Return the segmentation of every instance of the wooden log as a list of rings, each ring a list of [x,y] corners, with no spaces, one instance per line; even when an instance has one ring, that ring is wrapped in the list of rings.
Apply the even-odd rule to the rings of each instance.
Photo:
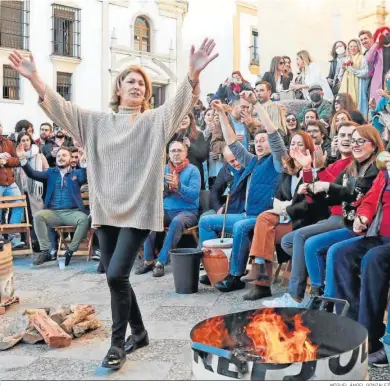
[[[50,314],[51,319],[60,325],[63,323],[67,316],[71,314],[72,312],[70,308],[71,307],[65,307],[61,306],[59,309]]]
[[[23,334],[17,334],[19,335],[11,336],[0,339],[0,351],[3,351],[13,347],[21,341],[23,336],[21,335]]]
[[[23,334],[23,343],[32,344],[36,344],[34,343],[40,342],[44,340],[42,336],[39,332],[39,331],[34,328],[28,328]]]
[[[87,317],[85,321],[79,323],[73,326],[73,335],[77,338],[84,334],[88,331],[94,330],[101,327],[102,326],[101,322],[97,319],[95,314],[92,314]]]
[[[79,304],[72,304],[74,305],[70,305],[71,312],[74,313],[77,311],[84,309],[88,307],[95,307],[91,304],[83,304],[85,305]]]
[[[29,321],[29,328],[33,328],[33,325],[32,320],[34,315],[37,314],[48,315],[50,311],[50,309],[48,308],[42,308],[38,309],[26,309],[23,314],[24,315],[28,317]]]
[[[93,306],[92,305],[88,305],[81,308],[76,309],[74,313],[68,316],[68,318],[60,325],[63,330],[68,334],[72,333],[72,330],[73,326],[85,320],[86,317],[91,314],[95,312],[95,310]]]
[[[54,347],[58,348],[63,347],[68,347],[71,343],[72,337],[63,331],[58,324],[53,321],[47,314],[35,313],[32,318],[32,324],[38,331],[42,336],[45,341],[50,347]]]

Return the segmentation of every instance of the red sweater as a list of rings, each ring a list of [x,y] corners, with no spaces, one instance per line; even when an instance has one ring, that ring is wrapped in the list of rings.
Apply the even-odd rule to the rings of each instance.
[[[352,156],[345,159],[339,159],[334,163],[330,165],[325,169],[321,171],[317,174],[320,181],[328,182],[332,183],[340,174],[351,162],[353,158]],[[331,206],[331,215],[337,215],[342,216],[342,205]]]

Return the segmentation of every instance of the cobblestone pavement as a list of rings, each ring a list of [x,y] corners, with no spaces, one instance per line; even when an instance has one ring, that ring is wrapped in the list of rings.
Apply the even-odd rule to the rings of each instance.
[[[170,266],[166,268],[166,275],[161,278],[152,278],[151,273],[140,276],[131,275],[131,282],[134,288],[150,338],[150,345],[128,356],[128,360],[119,372],[111,372],[100,367],[101,362],[109,347],[110,327],[110,297],[105,281],[105,276],[96,272],[97,262],[86,262],[84,258],[75,258],[65,270],[59,270],[56,261],[39,267],[32,267],[30,259],[16,258],[14,262],[17,294],[20,298],[20,304],[11,307],[4,316],[0,316],[0,335],[9,335],[17,331],[20,325],[18,318],[25,308],[44,307],[55,307],[62,304],[87,303],[95,304],[99,318],[104,322],[104,326],[100,329],[72,342],[71,347],[60,349],[53,349],[43,344],[31,345],[21,344],[7,351],[0,352],[0,380],[188,380],[192,379],[191,368],[190,332],[194,324],[210,316],[260,307],[261,301],[250,302],[241,300],[246,289],[225,294],[206,286],[200,285],[198,293],[190,295],[179,295],[174,292],[173,279]],[[390,372],[387,368],[370,370],[371,380],[390,380]],[[276,285],[273,289],[274,294],[282,293],[284,289]]]

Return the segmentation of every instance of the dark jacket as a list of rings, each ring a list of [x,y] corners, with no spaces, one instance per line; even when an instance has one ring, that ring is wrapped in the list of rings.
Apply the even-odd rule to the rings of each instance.
[[[209,145],[208,141],[206,141],[202,132],[199,132],[197,137],[194,139],[190,139],[191,145],[188,150],[188,159],[191,164],[197,167],[200,173],[201,177],[201,190],[204,190],[205,186],[204,175],[203,162],[207,160],[209,156]],[[169,142],[167,146],[167,154],[169,149],[169,144],[174,141],[182,142],[184,135],[180,133],[176,133]]]
[[[363,115],[360,111],[356,110],[350,110],[349,113],[351,117],[352,121],[360,125],[368,124],[367,123],[367,122]]]
[[[322,119],[326,122],[329,123],[332,112],[332,105],[329,101],[323,100],[321,104],[317,107],[313,107],[312,103],[310,103],[305,107],[304,107],[298,115],[298,119],[301,123],[302,122],[304,121],[304,117],[306,113],[309,109],[315,108],[318,114],[320,119]]]
[[[366,194],[370,189],[379,172],[374,161],[367,169],[366,169],[362,177],[353,177],[347,169],[342,172],[330,186],[327,196],[317,195],[313,197],[316,204],[313,210],[317,210],[323,205],[332,206],[341,204],[345,225],[351,228],[356,215],[356,211],[363,200]],[[361,168],[365,167],[364,163],[359,167]]]
[[[274,74],[271,73],[271,72],[267,72],[263,74],[262,81],[266,81],[271,84],[271,92],[272,94],[277,92],[276,88],[276,84]],[[283,86],[283,90],[287,90],[289,87],[291,79],[287,77],[283,77],[281,74],[281,82]]]
[[[328,218],[330,214],[329,208],[327,206],[319,207],[316,211],[309,210],[310,205],[305,195],[297,194],[299,186],[304,182],[300,179],[295,189],[293,197],[291,193],[292,176],[288,174],[283,174],[275,195],[275,198],[281,201],[292,201],[291,205],[286,208],[286,212],[292,221],[292,226],[293,230],[306,226],[314,224],[321,220]]]
[[[323,152],[327,151],[327,155],[331,155],[331,142],[330,138],[326,137],[323,142],[321,146]]]
[[[239,93],[235,92],[233,88],[232,84],[220,84],[220,85],[217,91],[212,98],[210,102],[213,100],[221,100],[222,103],[224,103],[228,104],[235,100],[241,99],[240,98]],[[241,91],[252,91],[253,87],[248,82],[244,82],[240,85]]]
[[[223,199],[223,194],[228,186],[230,186],[230,191],[233,191],[239,181],[242,174],[245,169],[236,170],[227,163],[225,163],[221,170],[220,170],[212,187],[210,193],[211,207],[217,212],[225,203]],[[227,213],[234,214],[241,213],[239,209],[243,206],[239,201],[241,195],[231,195],[228,208]]]
[[[12,156],[7,161],[7,163],[2,167],[0,167],[0,186],[8,186],[12,185],[15,181],[14,174],[14,168],[19,166],[19,159],[16,154],[14,146],[11,140],[9,140],[2,136],[0,136],[0,153],[8,153]]]
[[[268,209],[272,208],[273,200],[281,174],[283,171],[281,159],[286,153],[286,149],[283,141],[278,132],[268,135],[270,148],[272,153],[259,159],[257,156],[250,153],[244,148],[242,144],[237,141],[229,146],[236,158],[245,169],[236,187],[232,192],[232,196],[236,194],[241,195],[240,202],[244,203],[243,210],[250,216],[256,216]],[[245,187],[250,177],[250,184],[248,189]],[[246,201],[246,209],[245,206],[245,199]]]
[[[46,158],[50,167],[56,167],[56,157],[53,157],[51,153],[52,153],[54,145],[54,139],[45,143],[41,151]],[[73,142],[71,138],[69,137],[65,137],[65,140],[62,146],[66,147],[70,147],[73,146]]]
[[[50,168],[43,172],[37,171],[33,169],[27,162],[23,167],[23,169],[28,177],[41,182],[47,182],[47,190],[44,202],[44,208],[48,209],[54,190],[57,179],[60,173],[59,168]],[[86,169],[80,169],[76,170],[71,170],[65,175],[67,188],[70,190],[70,194],[72,198],[75,205],[81,211],[88,214],[88,212],[83,203],[82,197],[81,196],[80,187],[87,182],[87,178]]]

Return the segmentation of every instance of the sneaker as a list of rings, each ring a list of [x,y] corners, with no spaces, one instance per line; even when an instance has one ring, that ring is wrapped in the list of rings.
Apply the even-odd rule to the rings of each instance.
[[[99,261],[100,261],[101,257],[101,253],[99,249],[97,249],[93,252],[92,256],[92,260]]]
[[[158,262],[157,262],[153,270],[153,277],[160,277],[164,276],[164,265],[162,263]]]
[[[55,260],[52,256],[49,251],[42,251],[40,254],[33,259],[32,264],[35,266],[41,265],[47,262],[49,262]]]
[[[33,252],[37,253],[41,252],[40,247],[38,240],[33,240],[32,243],[32,248]]]
[[[266,300],[262,302],[263,305],[268,308],[291,308],[289,307],[298,308],[306,308],[308,302],[303,299],[302,302],[298,302],[288,293],[286,293],[282,296],[271,300]]]
[[[68,249],[65,253],[64,255],[65,261],[65,266],[68,266],[72,257],[74,252]]]
[[[384,348],[381,348],[381,349],[375,352],[368,355],[368,364],[371,366],[378,367],[378,368],[390,366],[387,358],[386,353]]]

